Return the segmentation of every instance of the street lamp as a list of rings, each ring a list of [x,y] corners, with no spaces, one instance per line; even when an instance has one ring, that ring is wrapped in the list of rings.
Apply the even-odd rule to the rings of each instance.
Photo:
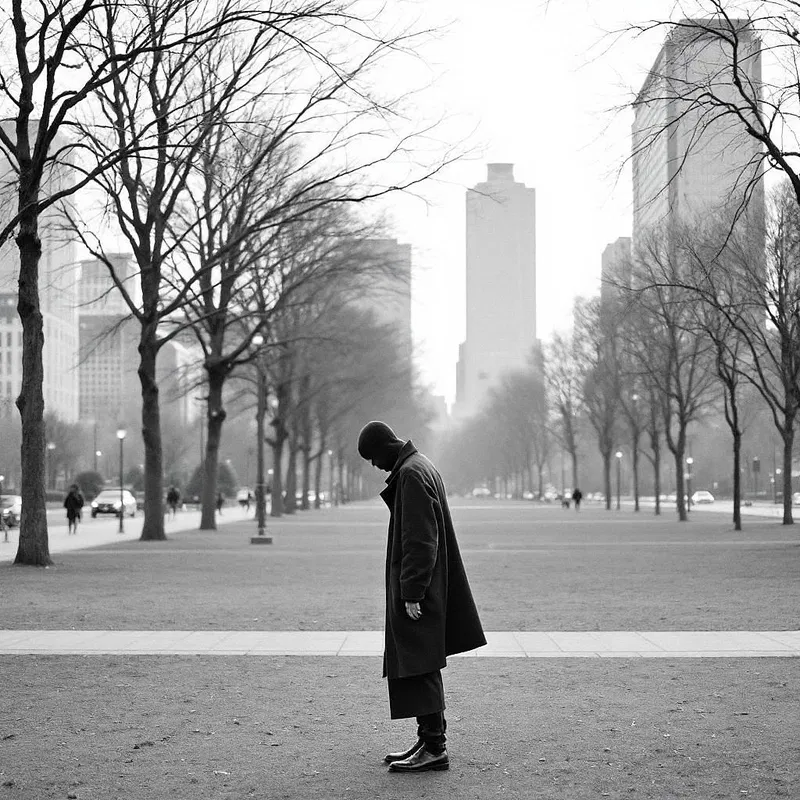
[[[4,475],[0,475],[0,527],[3,527],[4,537],[3,542],[8,543],[8,528],[5,523],[2,511],[3,508],[2,503],[2,498],[4,479]]]
[[[775,478],[773,482],[773,503],[776,504],[778,503],[778,486],[782,472],[782,468],[775,468]]]
[[[48,466],[50,474],[50,488],[53,489],[55,488],[55,484],[53,464],[53,452],[56,448],[56,444],[52,441],[47,443],[48,457]]]
[[[126,430],[120,426],[116,433],[119,443],[119,468],[120,490],[120,502],[119,525],[118,533],[124,534],[124,491],[123,487],[124,467],[124,459],[123,450],[124,440],[126,436]]]
[[[98,461],[101,456],[102,458],[102,451],[100,450],[95,450],[94,466],[94,470],[97,474],[98,470]]]
[[[621,460],[623,455],[621,451],[617,451],[615,455],[617,462],[616,476],[617,482],[617,486],[616,509],[619,510],[621,506]]]
[[[264,367],[261,348],[264,343],[264,337],[258,332],[252,338],[252,344],[257,350],[255,361],[258,381],[257,388],[257,407],[256,416],[257,442],[256,453],[257,467],[256,490],[256,517],[258,529],[258,535],[250,538],[251,544],[272,544],[272,538],[266,535],[266,499],[264,473],[264,448],[265,432],[264,427],[266,410],[267,390],[266,371]]]
[[[692,497],[692,466],[694,462],[694,458],[690,456],[686,458],[687,471],[686,475],[687,485],[687,511],[691,511]]]

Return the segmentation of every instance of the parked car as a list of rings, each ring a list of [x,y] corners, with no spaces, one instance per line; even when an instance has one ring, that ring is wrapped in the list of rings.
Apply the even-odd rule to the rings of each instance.
[[[792,504],[795,505],[800,505],[800,492],[795,492],[792,496]]]
[[[112,489],[104,489],[91,503],[91,515],[93,519],[99,514],[112,514],[116,516],[120,516],[120,489]],[[130,491],[122,489],[123,514],[131,517],[135,516],[137,509],[137,503],[133,494]]]
[[[0,511],[4,524],[9,527],[18,527],[21,514],[22,500],[21,496],[17,495],[3,495],[0,501]]]
[[[491,497],[492,495],[491,491],[486,487],[475,487],[472,491],[472,497]]]
[[[698,490],[693,493],[691,500],[693,504],[712,504],[716,501],[714,497],[708,490]]]

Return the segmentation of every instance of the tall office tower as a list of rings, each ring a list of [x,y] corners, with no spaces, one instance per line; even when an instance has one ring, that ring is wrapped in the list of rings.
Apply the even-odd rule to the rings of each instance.
[[[46,412],[54,412],[65,422],[75,422],[78,417],[78,324],[76,307],[78,270],[75,258],[74,237],[66,230],[64,215],[55,207],[51,207],[40,217],[40,234],[42,249],[39,272],[39,292],[44,331],[43,368],[44,373],[43,386]],[[22,326],[16,311],[18,291],[19,263],[18,249],[12,239],[0,252],[0,415],[10,416],[22,382]],[[75,178],[67,166],[50,169],[43,182],[42,195],[48,195],[66,188]],[[14,180],[5,181],[9,166],[0,162],[0,178],[3,188],[3,208],[16,208],[16,201],[12,199]],[[54,151],[64,146],[64,140],[57,136],[50,148]]]
[[[106,264],[95,258],[80,262],[81,271],[79,299],[80,358],[79,363],[80,420],[113,427],[126,420],[135,419],[138,396],[136,333],[134,321],[128,319],[129,309],[112,281]],[[135,270],[131,257],[126,254],[110,255],[115,271],[126,283],[132,282]]]
[[[514,180],[513,164],[493,163],[488,165],[488,179],[466,193],[466,340],[460,345],[457,372],[457,391],[454,416],[463,419],[479,411],[487,396],[489,388],[497,384],[503,373],[525,366],[536,342],[536,279],[535,190]]]
[[[394,239],[385,238],[368,240],[366,246],[369,252],[385,271],[385,276],[373,279],[366,297],[368,306],[376,315],[379,322],[393,326],[396,330],[398,339],[409,361],[412,356],[411,293],[412,251],[410,244],[403,244]]]
[[[711,32],[714,21],[686,21],[675,28],[666,40],[635,101],[632,140],[634,246],[638,248],[651,236],[667,237],[677,224],[690,225],[721,215],[744,198],[745,188],[760,168],[760,149],[756,141],[745,132],[743,123],[703,97],[703,89],[711,89],[716,97],[747,113],[734,83],[731,66],[734,58],[729,46]],[[761,83],[761,42],[746,20],[730,20],[725,27],[737,30],[739,77],[757,91]],[[749,202],[750,211],[763,215],[763,189],[758,188]]]
[[[80,417],[82,421],[94,422],[103,440],[113,436],[113,430],[122,422],[135,426],[140,421],[141,387],[138,372],[139,361],[138,346],[140,327],[137,321],[130,318],[130,310],[111,279],[107,265],[96,259],[82,261],[79,297],[80,357]],[[190,424],[196,417],[199,406],[197,402],[200,392],[198,379],[200,354],[176,339],[162,346],[157,359],[157,375],[163,419],[182,426]],[[115,273],[134,299],[138,300],[137,267],[129,254],[109,254]]]
[[[626,287],[630,285],[632,264],[631,259],[632,252],[631,248],[632,242],[630,237],[620,237],[615,241],[608,244],[603,251],[601,262],[601,306],[605,308],[612,306],[619,293],[620,287]]]

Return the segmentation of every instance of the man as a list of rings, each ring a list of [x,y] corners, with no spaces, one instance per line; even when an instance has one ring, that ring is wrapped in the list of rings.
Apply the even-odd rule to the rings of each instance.
[[[81,510],[84,504],[84,499],[77,484],[72,484],[66,497],[63,504],[66,511],[68,522],[68,535],[77,534],[78,523],[81,518]]]
[[[583,495],[582,491],[576,487],[572,494],[572,499],[574,503],[576,512],[580,510],[580,505]]]
[[[446,656],[471,650],[487,644],[460,555],[442,478],[432,463],[416,449],[411,441],[402,442],[385,422],[372,421],[359,432],[358,453],[377,468],[390,473],[381,496],[390,510],[386,565],[386,613],[383,675],[387,678],[391,719],[417,717],[417,742],[405,751],[388,754],[385,758],[391,772],[412,772],[448,769],[444,692],[441,671],[446,665]]]
[[[180,493],[175,486],[170,486],[166,498],[169,509],[173,518],[175,518],[180,499]]]

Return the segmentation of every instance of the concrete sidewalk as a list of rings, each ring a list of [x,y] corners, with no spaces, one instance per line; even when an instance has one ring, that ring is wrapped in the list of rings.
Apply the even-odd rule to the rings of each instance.
[[[139,512],[136,517],[124,519],[124,532],[119,534],[119,520],[115,517],[107,517],[92,519],[88,513],[79,525],[77,534],[69,535],[66,523],[48,526],[49,548],[51,555],[126,541],[139,540],[144,520],[143,513]],[[198,529],[201,516],[200,510],[178,511],[175,517],[165,515],[165,529],[167,536],[175,532]],[[248,513],[237,507],[226,507],[223,514],[217,517],[217,526],[250,521],[253,525],[253,535],[257,533],[253,510]],[[8,542],[3,541],[3,537],[0,533],[0,562],[13,561],[16,556],[18,545],[19,528],[13,528],[8,531]]]
[[[0,655],[50,654],[55,655],[94,654],[154,655],[183,654],[225,655],[380,656],[383,652],[383,631],[178,631],[0,630]],[[530,658],[609,658],[800,657],[800,631],[687,631],[631,632],[626,631],[576,632],[501,631],[486,633],[488,646],[457,657]]]

